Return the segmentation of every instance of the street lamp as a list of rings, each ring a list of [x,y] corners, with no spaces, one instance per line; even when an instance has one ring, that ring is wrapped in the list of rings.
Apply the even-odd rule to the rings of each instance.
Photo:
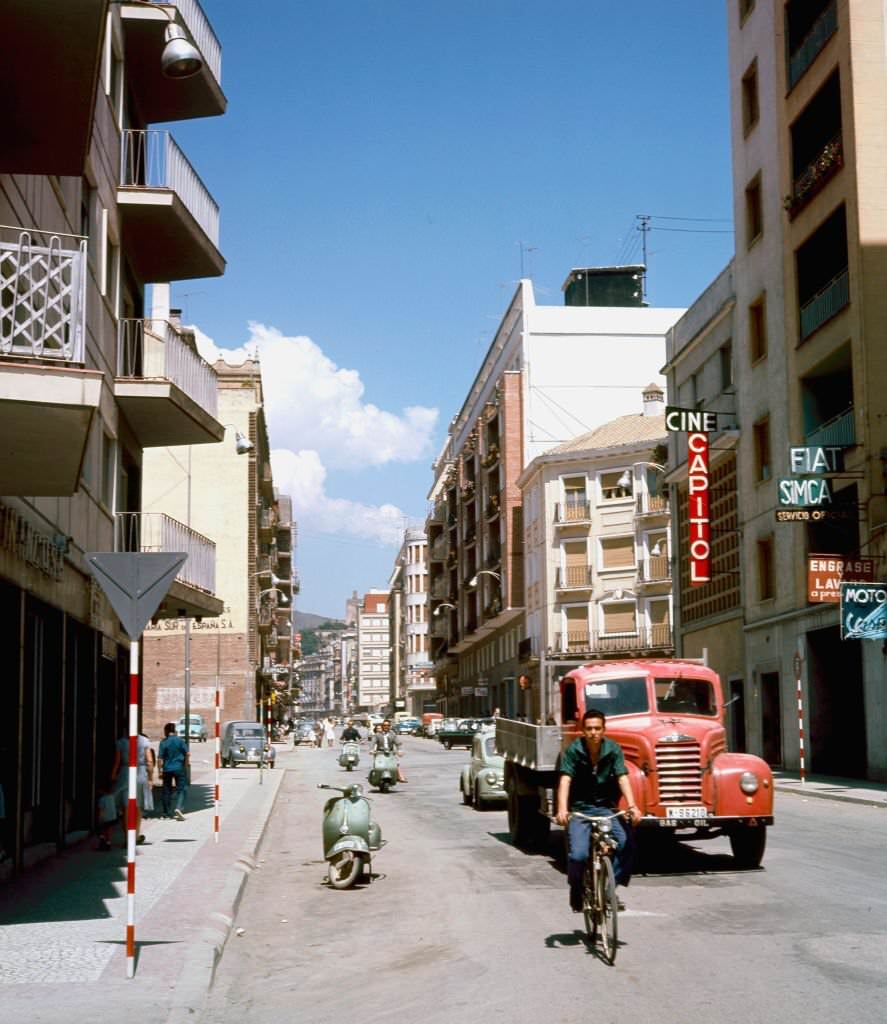
[[[193,76],[202,70],[204,62],[199,50],[190,42],[184,30],[175,20],[175,13],[147,0],[111,0],[115,5],[136,3],[140,6],[160,11],[167,16],[168,22],[164,34],[164,46],[160,59],[161,71],[165,77],[175,79],[185,79]]]
[[[276,586],[273,586],[262,590],[257,593],[257,601],[264,595],[269,593],[276,592],[278,595],[279,604],[287,604],[289,599],[285,592],[281,590]]]
[[[230,427],[235,430],[235,449],[238,455],[246,454],[254,449],[254,444],[232,423],[227,423],[223,425],[225,428]]]
[[[501,583],[501,575],[491,570],[479,570],[471,579],[468,584],[469,587],[477,587],[479,576],[484,575],[491,575],[497,582]]]
[[[456,606],[454,604],[447,602],[443,602],[436,607],[432,613],[432,616],[435,617],[439,616],[444,609],[456,610]]]
[[[618,486],[622,488],[628,488],[633,480],[633,474],[626,468],[620,476],[617,481]],[[667,471],[665,466],[655,463],[641,460],[633,463],[632,468],[636,466],[644,466],[664,474]]]

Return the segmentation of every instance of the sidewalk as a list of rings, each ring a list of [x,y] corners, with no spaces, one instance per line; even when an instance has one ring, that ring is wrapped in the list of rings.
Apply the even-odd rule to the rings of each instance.
[[[804,797],[823,799],[887,808],[887,785],[875,782],[820,775],[806,775],[806,781],[802,783],[798,772],[794,772],[778,770],[774,772],[774,788],[777,793],[789,793]]]
[[[0,888],[0,1000],[4,1018],[43,1024],[60,1024],[113,1017],[135,1024],[193,1019],[210,985],[215,965],[230,931],[245,882],[257,865],[256,854],[285,772],[278,768],[261,773],[248,767],[221,772],[220,839],[213,841],[213,769],[195,764],[184,822],[146,817],[141,826],[148,841],[136,850],[136,977],[130,980],[125,977],[126,855],[118,828],[112,853],[99,853],[93,836]],[[194,755],[212,756],[210,743]]]

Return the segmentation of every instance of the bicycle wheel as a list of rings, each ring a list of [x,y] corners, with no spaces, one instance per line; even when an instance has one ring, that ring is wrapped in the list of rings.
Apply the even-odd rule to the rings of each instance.
[[[613,964],[616,958],[618,929],[618,906],[614,873],[612,863],[609,857],[603,857],[601,861],[601,869],[598,874],[598,897],[600,912],[603,952],[608,963]]]
[[[591,855],[586,865],[583,881],[583,910],[586,932],[591,943],[596,942],[597,926],[597,913],[595,905],[594,876],[594,870]]]

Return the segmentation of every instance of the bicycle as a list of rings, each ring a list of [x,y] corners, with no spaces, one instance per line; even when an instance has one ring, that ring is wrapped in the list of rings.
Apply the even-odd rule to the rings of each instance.
[[[615,961],[617,950],[618,926],[618,902],[615,879],[611,856],[617,844],[612,832],[611,819],[626,814],[621,810],[608,815],[585,815],[573,810],[570,816],[589,820],[592,824],[589,852],[583,882],[583,912],[587,934],[592,944],[596,944],[599,929],[601,934],[604,957],[611,966]]]

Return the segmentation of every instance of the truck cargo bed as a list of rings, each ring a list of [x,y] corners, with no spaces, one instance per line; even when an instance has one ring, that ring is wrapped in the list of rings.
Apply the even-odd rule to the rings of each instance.
[[[499,717],[496,721],[496,751],[507,760],[536,771],[549,771],[555,769],[562,747],[562,727],[555,725],[537,725]]]

